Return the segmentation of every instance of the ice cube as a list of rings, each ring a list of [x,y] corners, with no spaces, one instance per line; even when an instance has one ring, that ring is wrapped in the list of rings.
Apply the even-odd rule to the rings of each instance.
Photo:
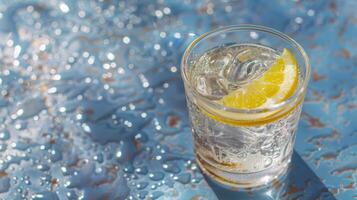
[[[228,65],[224,66],[226,67],[221,71],[220,76],[223,78],[219,80],[227,91],[232,91],[237,89],[243,85],[246,84],[259,77],[268,69],[275,59],[273,58],[269,58],[265,56],[261,55],[261,52],[251,49],[247,49],[242,51],[238,52],[234,59],[235,60]]]
[[[217,53],[215,54],[211,54],[209,57],[209,64],[211,69],[214,69],[214,71],[220,71],[233,62],[233,56],[230,52],[224,51],[217,51]]]
[[[220,78],[216,75],[212,74],[200,74],[196,79],[196,88],[199,93],[204,96],[210,99],[215,100],[221,99],[224,96],[228,94],[224,89],[219,83],[218,78]]]
[[[190,73],[190,78],[197,91],[204,96],[214,100],[220,99],[225,95],[236,90],[255,79],[260,77],[271,65],[276,59],[276,54],[274,54],[272,49],[263,48],[259,46],[242,44],[237,46],[223,47],[218,47],[206,52],[196,60],[197,61],[191,65],[193,66]]]

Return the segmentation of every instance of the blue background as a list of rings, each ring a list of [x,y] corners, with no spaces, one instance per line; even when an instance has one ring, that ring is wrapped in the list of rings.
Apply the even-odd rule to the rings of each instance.
[[[195,1],[191,0],[121,1],[100,0],[94,1],[62,1],[58,0],[36,1],[19,1],[1,0],[0,8],[0,199],[7,199],[203,199],[356,199],[357,149],[357,107],[356,94],[357,72],[357,26],[356,1],[326,1],[240,0]],[[195,163],[182,83],[179,71],[179,66],[182,54],[189,43],[200,34],[222,26],[249,23],[269,26],[285,33],[297,40],[306,50],[311,60],[312,74],[299,126],[291,170],[283,180],[274,182],[269,186],[248,191],[235,191],[224,189],[205,179]]]

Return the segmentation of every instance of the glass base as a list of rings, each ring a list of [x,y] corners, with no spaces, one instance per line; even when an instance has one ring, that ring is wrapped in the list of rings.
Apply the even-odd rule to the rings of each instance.
[[[233,188],[254,188],[264,186],[273,181],[274,180],[279,179],[282,175],[286,174],[290,165],[290,160],[283,165],[272,167],[262,171],[254,173],[237,173],[229,172],[219,169],[218,169],[207,162],[203,159],[197,154],[196,157],[197,162],[201,170],[216,183]]]

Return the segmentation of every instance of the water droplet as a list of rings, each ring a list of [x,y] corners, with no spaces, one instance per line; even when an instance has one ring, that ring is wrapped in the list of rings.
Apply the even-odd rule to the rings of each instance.
[[[66,193],[66,197],[70,200],[77,200],[78,198],[77,194],[73,191],[70,191]]]
[[[130,42],[130,38],[128,36],[124,36],[126,37],[123,37],[123,41],[125,44],[129,44]]]
[[[182,173],[184,174],[180,174],[173,177],[173,179],[183,184],[186,184],[190,182],[191,178],[191,174],[187,173]]]
[[[137,197],[141,199],[145,199],[146,195],[147,197],[148,192],[146,191],[140,191],[137,195]]]
[[[144,175],[148,173],[148,170],[146,166],[142,166],[144,167],[139,167],[135,169],[135,171],[136,173]]]
[[[303,21],[304,20],[300,17],[296,17],[295,20],[295,21],[297,24],[301,24]]]
[[[35,200],[49,200],[47,199],[55,200],[59,200],[59,199],[56,193],[54,192],[44,191],[46,192],[42,192],[32,195],[32,198],[30,199]]]
[[[60,10],[64,13],[68,13],[70,9],[69,9],[68,5],[63,2],[62,1],[59,5]]]
[[[159,198],[160,197],[164,195],[164,193],[160,191],[156,191],[152,193],[149,195],[150,198],[154,200]]]
[[[179,167],[176,163],[172,162],[167,162],[163,164],[162,167],[164,170],[164,171],[176,174],[177,173],[179,173],[181,171]]]
[[[43,164],[39,164],[39,166],[38,164],[36,168],[41,171],[46,171],[50,169],[51,168],[47,165]]]
[[[154,181],[159,181],[163,179],[165,174],[161,172],[151,172],[153,173],[149,173],[149,178]]]
[[[6,130],[1,132],[0,133],[0,140],[4,140],[2,141],[7,140],[10,138],[10,133]]]
[[[19,141],[11,143],[11,147],[14,149],[21,150],[25,150],[29,148],[29,144],[24,143]]]
[[[136,184],[136,188],[139,190],[145,189],[148,185],[150,183],[146,182],[141,182]]]
[[[0,179],[0,193],[3,193],[9,191],[11,185],[10,184],[10,179],[5,172],[6,175],[4,176],[3,174],[2,177]],[[3,171],[2,173],[4,173]]]
[[[26,119],[30,117],[32,117],[36,115],[42,110],[46,107],[42,98],[36,97],[38,98],[34,98],[26,100],[20,104],[19,105],[16,110],[14,115],[12,115],[12,118],[15,119]]]
[[[151,189],[154,190],[158,187],[156,186],[158,185],[154,184],[152,186],[151,184]]]
[[[310,8],[307,12],[307,15],[311,17],[313,17],[315,15],[315,11],[311,9]]]
[[[103,161],[103,154],[100,153],[100,154],[94,156],[93,159],[99,162],[100,163],[104,162]]]
[[[108,54],[107,52],[107,58],[112,61],[113,60],[115,59],[115,55],[113,53],[109,52]]]
[[[56,150],[52,149],[54,150],[50,150],[49,152],[50,154],[50,158],[51,162],[56,162],[62,159],[62,153],[60,151]]]
[[[133,173],[134,171],[134,167],[130,165],[126,167],[123,169],[124,172],[129,173]]]

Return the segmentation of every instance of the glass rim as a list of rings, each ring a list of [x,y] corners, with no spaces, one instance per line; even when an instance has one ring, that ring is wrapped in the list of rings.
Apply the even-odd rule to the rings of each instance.
[[[240,25],[234,25],[222,27],[202,34],[192,41],[186,49],[183,55],[181,62],[181,74],[186,86],[196,97],[205,102],[208,106],[219,110],[223,110],[234,113],[243,113],[247,114],[254,113],[260,113],[277,110],[299,99],[305,93],[310,78],[311,70],[309,59],[305,51],[302,46],[289,36],[281,32],[269,27],[259,25],[247,24],[242,24]],[[287,99],[279,103],[272,105],[268,107],[251,109],[238,109],[225,106],[211,100],[204,96],[200,94],[193,88],[188,79],[187,73],[185,69],[184,69],[187,64],[188,58],[191,54],[193,48],[201,41],[209,37],[230,32],[236,32],[238,31],[255,31],[264,32],[276,36],[281,39],[286,41],[299,51],[303,58],[304,65],[306,69],[304,78],[303,78],[301,86]]]

